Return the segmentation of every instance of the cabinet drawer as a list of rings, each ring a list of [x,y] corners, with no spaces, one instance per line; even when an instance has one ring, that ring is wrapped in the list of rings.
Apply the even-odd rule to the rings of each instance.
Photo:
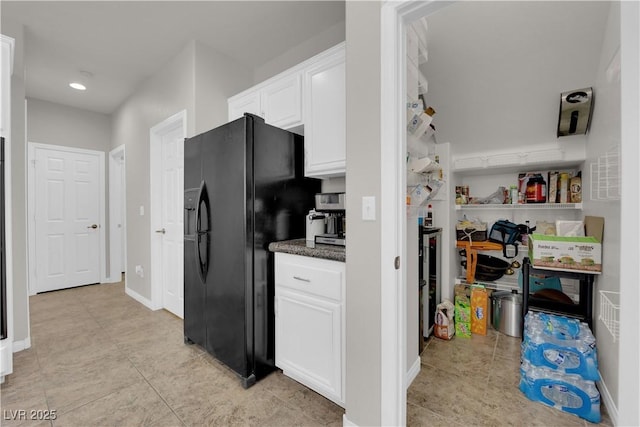
[[[339,262],[286,254],[276,254],[276,287],[280,286],[298,290],[302,292],[316,295],[342,302],[344,275],[344,264]]]

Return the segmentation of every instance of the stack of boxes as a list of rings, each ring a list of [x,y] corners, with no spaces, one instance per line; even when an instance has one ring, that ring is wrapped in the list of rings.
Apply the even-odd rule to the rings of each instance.
[[[593,423],[600,423],[600,395],[594,382],[600,379],[598,369],[596,344],[595,339],[587,324],[571,318],[545,313],[529,312],[525,318],[524,339],[522,343],[520,389],[528,398],[573,414]]]
[[[488,321],[488,303],[489,295],[487,289],[482,285],[475,284],[469,287],[464,285],[456,285],[454,289],[455,295],[455,332],[458,337],[471,337],[471,334],[487,335]]]

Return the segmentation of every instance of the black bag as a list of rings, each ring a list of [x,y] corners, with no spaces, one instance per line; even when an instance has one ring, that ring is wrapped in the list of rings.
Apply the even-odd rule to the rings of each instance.
[[[507,220],[498,220],[493,225],[490,231],[489,240],[494,242],[501,243],[503,247],[503,256],[506,258],[512,258],[518,255],[518,247],[516,242],[520,241],[521,229],[518,225]],[[512,257],[507,255],[507,246],[513,246],[515,253]]]

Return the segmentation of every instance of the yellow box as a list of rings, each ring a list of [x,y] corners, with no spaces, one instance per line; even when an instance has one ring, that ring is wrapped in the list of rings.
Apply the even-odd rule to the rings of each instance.
[[[488,294],[486,289],[482,286],[473,285],[471,291],[471,332],[480,335],[486,335],[488,320],[487,322],[488,310]]]

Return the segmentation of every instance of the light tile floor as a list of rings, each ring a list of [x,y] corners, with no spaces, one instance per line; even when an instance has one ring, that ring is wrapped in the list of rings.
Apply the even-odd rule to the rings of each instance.
[[[126,295],[123,283],[82,287],[32,296],[30,302],[32,345],[30,349],[14,354],[14,373],[7,377],[1,389],[2,426],[26,425],[45,426],[121,426],[140,425],[163,426],[237,425],[242,426],[341,426],[344,410],[277,371],[245,391],[235,375],[200,348],[183,344],[182,320],[163,310],[151,311]],[[422,370],[408,391],[407,424],[417,426],[450,425],[587,425],[586,421],[527,400],[517,389],[519,341],[492,331],[488,336],[446,341],[431,339],[422,354]],[[31,420],[31,415],[46,416],[48,411],[55,411],[55,420]]]
[[[431,337],[421,355],[421,371],[408,390],[407,401],[407,424],[415,426],[548,426],[589,426],[594,424],[578,417],[530,400],[519,391],[520,339],[507,336],[490,328],[486,336],[474,335],[469,338],[454,337],[450,342]],[[602,420],[600,425],[613,426],[603,404],[601,408]]]

